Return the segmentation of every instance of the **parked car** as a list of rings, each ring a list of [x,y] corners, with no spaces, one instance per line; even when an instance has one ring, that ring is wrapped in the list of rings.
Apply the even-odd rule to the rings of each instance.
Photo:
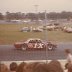
[[[33,28],[33,30],[31,31],[36,32],[43,32],[43,29],[37,28]]]
[[[14,47],[17,49],[26,50],[46,50],[44,49],[51,50],[55,50],[57,47],[57,45],[50,42],[51,41],[47,42],[42,40],[38,38],[31,38],[25,41],[18,42],[14,43]]]
[[[23,27],[23,29],[22,27],[20,31],[23,32],[30,32],[30,28],[28,27]]]
[[[72,27],[65,27],[64,26],[63,31],[68,33],[72,33]]]

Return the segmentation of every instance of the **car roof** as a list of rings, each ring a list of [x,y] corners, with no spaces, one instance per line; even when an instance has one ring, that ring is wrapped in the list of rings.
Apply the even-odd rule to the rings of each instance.
[[[29,42],[31,40],[42,40],[38,38],[30,38],[26,41]]]
[[[42,39],[36,38],[30,38],[27,40],[40,40]]]

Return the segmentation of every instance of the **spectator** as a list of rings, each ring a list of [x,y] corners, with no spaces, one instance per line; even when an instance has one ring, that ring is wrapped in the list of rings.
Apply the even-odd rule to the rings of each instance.
[[[68,66],[68,72],[72,72],[72,64]]]
[[[49,70],[47,64],[43,63],[41,63],[37,64],[33,69],[33,72],[49,72]]]
[[[47,65],[43,63],[35,62],[36,63],[31,63],[27,64],[25,68],[25,72],[49,72],[47,68]]]
[[[67,62],[68,64],[72,64],[72,55],[69,49],[65,49],[65,53],[67,54]]]
[[[65,65],[65,69],[68,69],[68,72],[72,72],[72,55],[70,51],[70,49],[65,49],[65,52],[67,56],[67,63]]]
[[[17,68],[16,72],[25,72],[24,69],[24,68],[26,64],[27,63],[23,62],[22,63],[21,62]]]
[[[59,61],[54,60],[52,61],[48,64],[48,71],[51,72],[63,72],[63,69]]]
[[[16,71],[17,67],[17,63],[16,62],[12,62],[10,65],[10,71]]]
[[[5,64],[1,64],[0,62],[0,72],[10,72],[6,65]]]
[[[24,68],[25,72],[33,72],[34,67],[39,63],[36,62],[34,63],[28,63]]]
[[[65,69],[68,69],[68,63],[65,64]]]

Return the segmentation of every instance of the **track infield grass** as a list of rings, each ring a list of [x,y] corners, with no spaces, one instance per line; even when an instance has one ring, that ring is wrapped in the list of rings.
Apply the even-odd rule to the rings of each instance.
[[[41,38],[41,39],[46,39],[51,41],[54,41],[54,42],[72,42],[72,33],[66,33],[62,31],[47,31],[46,33],[45,32],[20,32],[20,30],[22,27],[27,26],[30,27],[31,25],[32,27],[36,27],[37,25],[34,24],[0,24],[0,44],[13,44],[14,42],[21,41],[21,40],[25,40],[29,38]],[[47,33],[47,34],[46,34]]]

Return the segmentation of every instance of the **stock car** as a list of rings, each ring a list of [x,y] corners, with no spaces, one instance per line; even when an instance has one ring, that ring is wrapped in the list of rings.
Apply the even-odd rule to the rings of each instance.
[[[23,29],[22,27],[20,31],[23,32],[30,32],[30,28],[28,27],[23,27]]]
[[[19,50],[17,49],[24,50],[47,50],[45,49],[50,50],[55,50],[57,47],[57,45],[50,42],[51,41],[46,42],[48,41],[44,41],[38,38],[31,38],[25,41],[17,42],[14,43],[14,45],[15,49]]]

